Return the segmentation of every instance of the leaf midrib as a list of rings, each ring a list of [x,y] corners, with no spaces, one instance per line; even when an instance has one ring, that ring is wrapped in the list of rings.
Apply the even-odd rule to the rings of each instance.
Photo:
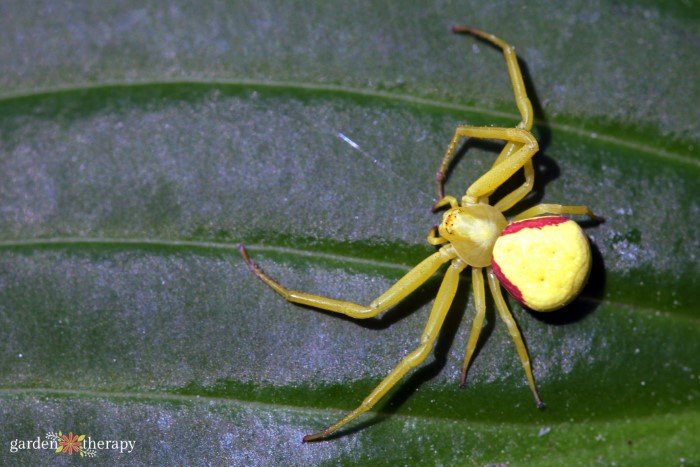
[[[363,97],[431,108],[437,110],[477,114],[486,118],[503,119],[517,121],[520,117],[514,112],[506,112],[469,105],[448,102],[422,97],[371,89],[366,89],[330,84],[308,83],[292,81],[268,81],[248,79],[224,80],[189,80],[168,80],[129,82],[106,82],[95,84],[86,84],[78,86],[58,86],[4,94],[0,93],[0,105],[16,100],[35,98],[39,96],[53,96],[90,91],[120,88],[141,88],[166,85],[199,86],[203,85],[212,87],[235,86],[246,88],[262,88],[280,91],[284,90],[342,94],[352,98]],[[602,143],[617,146],[666,161],[670,161],[700,169],[700,159],[684,154],[637,142],[632,139],[620,138],[598,128],[594,129],[541,120],[536,118],[535,125],[544,128]],[[660,134],[658,140],[664,139]]]
[[[159,248],[222,251],[230,253],[238,260],[238,243],[233,242],[229,243],[206,241],[149,239],[139,238],[100,238],[78,237],[53,237],[24,240],[8,240],[0,241],[0,250],[33,249],[58,249],[70,246],[78,248],[98,246],[121,247],[155,247]],[[271,252],[284,255],[301,257],[342,263],[380,269],[394,269],[403,273],[412,269],[413,265],[387,261],[379,261],[362,257],[320,252],[315,250],[276,246],[268,244],[262,245],[251,244],[247,243],[246,247],[251,251],[260,252]],[[665,311],[617,300],[613,300],[581,295],[581,298],[596,304],[596,306],[609,305],[621,309],[631,310],[651,316],[655,316]],[[690,316],[677,313],[669,313],[676,319],[681,319],[691,325],[697,325],[698,321]]]
[[[342,409],[330,407],[317,407],[304,405],[263,401],[237,398],[206,395],[184,395],[161,392],[100,391],[96,390],[43,388],[44,387],[30,387],[4,388],[0,387],[0,398],[35,395],[95,399],[124,399],[136,401],[153,401],[208,405],[214,402],[223,404],[246,405],[252,407],[297,410],[304,413],[324,415],[342,413],[346,413]],[[414,414],[392,413],[391,417],[397,419],[407,419],[442,422],[448,420],[452,423],[467,423],[471,426],[489,427],[494,425],[503,426],[503,421],[484,422],[483,417],[478,420],[456,417],[427,415],[423,413]],[[627,414],[623,417],[609,418],[603,417],[587,423],[608,423],[616,421],[623,421],[628,424],[630,420],[641,421],[647,419],[652,420],[659,417],[665,417],[674,411],[667,411],[662,414],[649,413],[639,414]],[[508,422],[507,424],[514,427],[525,426],[540,427],[543,421]],[[700,412],[693,410],[691,406],[682,406],[676,411],[680,415],[686,415],[693,414],[700,417]],[[548,426],[565,426],[570,425],[570,421],[561,421],[545,420]],[[384,410],[380,408],[368,412],[369,416],[381,414]]]

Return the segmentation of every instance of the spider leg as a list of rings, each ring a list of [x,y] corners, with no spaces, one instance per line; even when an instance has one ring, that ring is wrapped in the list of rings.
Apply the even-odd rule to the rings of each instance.
[[[533,122],[533,112],[532,105],[528,97],[514,47],[494,35],[469,27],[460,27],[456,26],[451,29],[455,33],[465,33],[473,35],[494,45],[502,49],[513,88],[516,104],[521,115],[522,120],[518,127],[530,130]]]
[[[467,203],[474,204],[478,202],[483,198],[487,197],[516,172],[521,168],[526,166],[526,174],[533,178],[535,173],[528,173],[532,169],[530,161],[539,148],[537,141],[529,131],[519,128],[473,127],[463,126],[456,129],[460,136],[487,139],[500,139],[510,142],[520,143],[508,157],[499,157],[499,161],[487,172],[474,182],[468,189],[462,200],[462,205]]]
[[[523,166],[525,179],[522,185],[509,194],[503,197],[493,206],[501,212],[505,212],[525,197],[532,189],[534,185],[534,168],[532,160],[528,160]],[[522,144],[508,142],[504,147],[492,166],[492,168],[500,163],[522,147]],[[488,199],[494,191],[479,199],[478,202],[488,203]]]
[[[435,203],[432,208],[432,212],[435,212],[444,207],[448,205],[452,208],[459,206],[459,204],[456,198],[452,196],[444,196]]]
[[[468,203],[475,204],[482,198],[487,197],[519,169],[527,165],[539,148],[537,141],[529,131],[519,128],[481,127],[469,126],[458,126],[448,149],[448,153],[454,150],[460,138],[467,137],[482,139],[499,139],[517,144],[511,149],[505,148],[492,168],[471,185],[462,201],[462,204]],[[443,197],[433,208],[438,208],[448,203],[449,197]],[[530,174],[532,178],[535,174]]]
[[[466,379],[468,368],[476,348],[477,343],[482,329],[486,309],[484,284],[482,268],[478,268],[472,267],[472,285],[474,296],[476,313],[473,322],[466,348],[465,356],[461,371],[460,388],[464,388],[466,384]]]
[[[541,409],[545,407],[538,394],[535,383],[528,352],[521,334],[515,321],[507,306],[502,294],[499,281],[490,267],[487,270],[489,286],[497,308],[502,319],[506,325],[511,336],[515,344],[517,352],[525,371],[528,382],[536,403],[537,407]]]
[[[525,180],[522,185],[509,194],[505,196],[494,205],[499,211],[503,212],[509,209],[516,204],[529,193],[534,185],[534,167],[532,161],[528,160],[523,166]],[[444,172],[461,137],[463,136],[456,131],[455,136],[449,147],[442,165],[438,173],[439,192],[440,200],[432,207],[433,213],[448,204],[452,204],[448,199],[455,199],[450,196],[443,196],[443,182],[445,177]],[[522,144],[512,142],[508,142],[494,162],[492,168],[496,166],[522,148]],[[491,192],[487,193],[478,199],[477,202],[488,202],[488,197],[495,191],[495,187]]]
[[[505,212],[524,198],[532,189],[534,185],[534,176],[535,174],[532,160],[530,158],[523,166],[525,180],[522,185],[517,188],[494,204],[494,207],[501,212]]]
[[[467,265],[460,260],[455,258],[446,273],[438,292],[425,328],[420,340],[420,345],[405,357],[398,364],[363,401],[358,407],[338,422],[317,433],[305,436],[302,440],[306,442],[326,437],[355,419],[372,408],[388,391],[406,375],[408,371],[422,363],[428,356],[438,335],[456,293],[460,273]]]
[[[562,214],[579,215],[584,215],[595,221],[602,222],[604,219],[596,215],[586,206],[565,206],[557,204],[539,204],[528,209],[520,213],[512,219],[514,221],[518,221],[544,214],[553,214],[558,215]]]
[[[428,236],[427,236],[426,240],[429,244],[437,246],[448,242],[445,238],[442,238],[439,234],[438,229],[437,227],[433,227],[429,232]]]
[[[258,265],[251,261],[244,246],[240,245],[239,250],[246,264],[257,277],[288,301],[346,315],[355,318],[363,319],[373,317],[396,304],[416,289],[437,271],[442,264],[456,257],[456,253],[451,245],[447,245],[421,262],[400,279],[385,292],[367,306],[360,305],[355,303],[333,299],[317,295],[299,292],[284,287],[264,272]]]
[[[533,111],[531,102],[528,98],[517,56],[514,47],[495,36],[473,28],[465,27],[452,27],[452,33],[465,33],[473,35],[502,49],[513,88],[516,105],[521,116],[521,121],[516,127],[530,131],[533,124]],[[453,156],[460,138],[455,134],[443,158],[436,175],[438,186],[438,198],[442,199],[445,195],[443,186],[447,169]],[[516,143],[507,143],[496,161],[495,165],[512,154],[517,148]],[[526,187],[527,182],[520,190],[525,192],[502,211],[506,210],[529,192],[531,188]]]

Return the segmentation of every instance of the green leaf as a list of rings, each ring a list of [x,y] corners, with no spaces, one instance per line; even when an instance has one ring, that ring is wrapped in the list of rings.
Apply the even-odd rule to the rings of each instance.
[[[60,428],[94,440],[134,440],[134,451],[96,449],[96,459],[119,464],[208,464],[261,465],[338,463],[421,464],[700,464],[700,221],[700,119],[699,12],[692,2],[663,7],[651,2],[484,3],[404,2],[169,2],[167,6],[138,2],[66,4],[47,1],[0,5],[0,418],[1,464],[44,464],[66,459],[44,449],[10,450],[14,440],[32,441]],[[381,319],[358,322],[286,303],[247,270],[236,249],[241,241],[264,270],[291,288],[366,304],[433,250],[424,238],[441,217],[429,211],[436,197],[434,173],[457,124],[513,126],[519,122],[501,52],[480,41],[448,33],[452,24],[470,24],[500,36],[517,47],[537,113],[536,132],[542,147],[534,196],[513,212],[538,202],[588,205],[607,220],[602,225],[583,223],[596,252],[591,280],[582,297],[564,310],[546,315],[531,313],[509,301],[528,346],[545,411],[536,411],[510,337],[491,309],[465,391],[458,389],[459,370],[473,313],[469,274],[465,276],[432,356],[369,413],[328,442],[301,444],[301,436],[324,428],[350,410],[418,343],[441,273]],[[500,146],[468,143],[449,174],[446,191],[458,197],[489,166]]]

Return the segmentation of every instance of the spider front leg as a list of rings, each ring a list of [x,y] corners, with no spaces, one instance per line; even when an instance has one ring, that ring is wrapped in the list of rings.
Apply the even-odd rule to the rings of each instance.
[[[454,259],[446,273],[435,300],[427,323],[420,340],[420,345],[405,357],[401,361],[363,401],[358,407],[341,420],[322,431],[302,438],[305,442],[317,440],[328,436],[369,410],[395,385],[406,375],[408,371],[422,363],[427,357],[431,350],[443,324],[444,320],[456,293],[460,272],[466,267],[465,263],[458,259]]]
[[[470,34],[488,42],[497,47],[502,49],[513,88],[516,105],[521,116],[521,121],[516,127],[530,131],[533,124],[533,111],[531,102],[528,97],[514,47],[493,35],[474,28],[456,26],[451,29],[453,33],[458,33]],[[457,129],[450,143],[441,163],[436,176],[438,187],[438,200],[442,199],[444,195],[444,182],[447,170],[456,150],[457,145],[462,136]],[[534,173],[531,165],[526,167],[526,183],[512,195],[512,199],[500,202],[507,206],[500,209],[502,211],[506,210],[529,192],[532,186],[532,180]],[[520,147],[517,143],[509,142],[503,149],[494,165],[513,154]]]
[[[533,112],[532,105],[528,97],[514,47],[496,36],[471,27],[456,26],[451,28],[453,33],[459,33],[470,34],[488,42],[497,47],[502,49],[513,88],[516,104],[523,120],[518,127],[531,130],[533,120]]]
[[[385,292],[366,306],[312,294],[291,290],[284,287],[264,272],[258,265],[251,261],[244,246],[240,244],[239,249],[240,253],[249,269],[261,280],[288,301],[346,315],[353,318],[364,319],[373,317],[398,303],[422,284],[437,271],[442,264],[456,257],[454,250],[451,245],[447,245],[418,264]]]
[[[492,193],[518,170],[524,167],[526,168],[526,177],[529,173],[530,181],[535,178],[531,163],[531,159],[539,149],[537,141],[529,131],[521,128],[509,128],[460,126],[455,130],[455,134],[448,150],[448,154],[453,151],[459,139],[467,137],[482,139],[497,139],[506,141],[507,145],[513,143],[512,149],[505,148],[491,169],[474,182],[468,189],[461,204],[475,204]],[[440,200],[434,205],[435,209],[450,203],[449,197],[441,196]],[[531,189],[531,183],[525,192],[522,187],[514,192],[521,198]],[[511,206],[519,199],[510,199],[515,195],[511,194],[507,197]]]
[[[528,160],[523,167],[525,180],[522,185],[517,188],[494,204],[494,207],[501,212],[505,212],[516,204],[526,196],[532,189],[534,185],[534,174],[535,176],[534,166],[532,160]]]

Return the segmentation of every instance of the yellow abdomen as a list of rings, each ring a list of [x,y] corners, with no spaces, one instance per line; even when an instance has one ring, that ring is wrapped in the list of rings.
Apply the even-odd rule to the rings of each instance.
[[[537,311],[552,311],[562,307],[572,301],[580,292],[587,280],[591,266],[591,249],[587,238],[577,223],[567,218],[559,216],[547,216],[528,219],[510,224],[496,241],[493,251],[492,268],[504,288],[520,302],[527,307]]]

